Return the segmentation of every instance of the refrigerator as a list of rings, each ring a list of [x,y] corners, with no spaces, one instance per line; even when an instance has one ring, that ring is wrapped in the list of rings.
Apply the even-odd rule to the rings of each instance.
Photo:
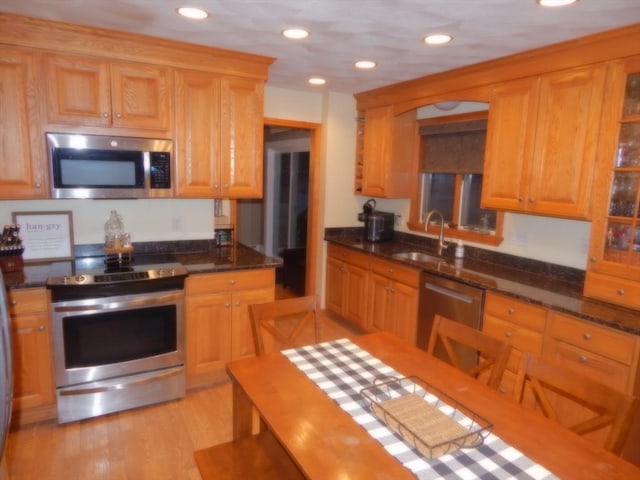
[[[8,303],[6,290],[4,280],[0,272],[0,458],[2,458],[9,430],[13,392],[13,380],[12,359],[9,324]]]

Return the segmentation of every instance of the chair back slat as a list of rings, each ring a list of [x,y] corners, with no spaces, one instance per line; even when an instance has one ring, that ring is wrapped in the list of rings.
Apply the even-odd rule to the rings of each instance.
[[[603,444],[603,448],[620,455],[626,441],[633,417],[639,405],[639,399],[619,391],[556,362],[526,352],[522,358],[515,385],[514,394],[515,400],[521,403],[526,385],[529,385],[535,397],[536,402],[543,414],[578,434],[582,435],[605,428],[610,427]],[[589,417],[574,424],[565,424],[556,411],[552,398],[553,394],[559,396],[567,402],[584,407],[593,414]]]
[[[432,332],[430,336],[427,351],[433,355],[438,344],[443,346],[450,363],[457,368],[464,371],[471,376],[478,378],[485,372],[489,372],[487,384],[494,389],[499,388],[511,351],[511,346],[497,339],[491,337],[478,330],[440,315],[435,315]],[[480,355],[477,363],[470,367],[464,368],[456,348],[458,344],[474,351]]]
[[[318,316],[318,301],[315,295],[290,298],[260,304],[253,304],[249,306],[256,355],[262,355],[271,351],[319,342],[321,335],[320,320]]]

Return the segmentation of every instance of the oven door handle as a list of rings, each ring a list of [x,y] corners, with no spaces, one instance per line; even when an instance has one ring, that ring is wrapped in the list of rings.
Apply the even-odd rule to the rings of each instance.
[[[96,299],[74,301],[55,303],[52,304],[53,311],[62,313],[69,312],[86,312],[116,310],[122,310],[132,308],[151,306],[159,306],[182,301],[184,298],[184,291],[171,291],[166,293],[153,293],[130,296],[114,297],[108,297]]]
[[[147,376],[141,379],[128,382],[124,382],[105,386],[101,386],[64,390],[59,390],[58,394],[62,396],[82,395],[87,394],[105,393],[111,391],[122,390],[128,387],[136,385],[142,385],[148,383],[154,382],[158,380],[178,375],[185,371],[183,366],[173,368],[161,373]]]

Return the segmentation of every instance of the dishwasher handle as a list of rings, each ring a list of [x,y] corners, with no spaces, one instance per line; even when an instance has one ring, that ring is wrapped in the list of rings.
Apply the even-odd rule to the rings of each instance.
[[[469,296],[432,283],[426,282],[425,284],[425,288],[432,291],[446,296],[451,297],[469,304],[473,303],[473,298]]]

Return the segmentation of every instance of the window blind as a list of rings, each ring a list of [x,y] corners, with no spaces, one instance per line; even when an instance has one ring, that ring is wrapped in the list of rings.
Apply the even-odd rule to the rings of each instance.
[[[485,150],[487,119],[465,121],[439,124],[425,125],[420,127],[421,143],[421,160],[420,171],[430,173],[454,173],[458,174],[477,173],[482,173]]]

